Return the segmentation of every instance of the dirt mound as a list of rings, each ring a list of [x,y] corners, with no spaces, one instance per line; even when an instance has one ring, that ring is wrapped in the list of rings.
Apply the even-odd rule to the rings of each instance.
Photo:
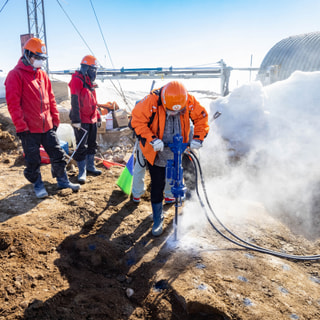
[[[0,128],[0,152],[7,152],[11,150],[16,150],[18,146],[18,144],[14,136],[8,132],[6,131],[2,131],[1,126]]]
[[[115,184],[122,171],[121,167],[114,166],[108,169],[101,164],[97,164],[104,174],[97,177],[90,176],[79,192],[73,193],[69,190],[59,190],[51,174],[50,165],[42,165],[41,172],[49,197],[42,200],[35,198],[32,186],[23,177],[23,160],[20,143],[14,135],[3,129],[4,147],[0,157],[0,320],[25,319],[84,319],[177,320],[278,319],[320,319],[320,261],[307,262],[283,259],[242,249],[225,240],[207,224],[200,224],[204,214],[198,210],[193,211],[194,221],[174,242],[173,225],[175,206],[165,205],[164,235],[156,238],[151,235],[152,218],[149,191],[145,194],[139,204],[133,203]],[[307,255],[320,253],[320,241],[307,239],[291,230],[287,225],[269,215],[261,205],[247,202],[245,210],[251,214],[232,218],[229,227],[238,235],[256,244],[282,252]],[[186,214],[184,208],[191,202],[187,202],[179,210],[179,222]],[[71,181],[75,182],[77,171],[67,171]],[[259,225],[257,217],[265,224]],[[147,175],[147,184],[151,181]]]

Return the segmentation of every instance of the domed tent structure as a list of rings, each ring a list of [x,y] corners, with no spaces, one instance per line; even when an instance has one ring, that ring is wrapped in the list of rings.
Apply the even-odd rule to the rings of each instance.
[[[287,79],[293,72],[297,70],[309,72],[314,71],[320,71],[320,32],[311,32],[313,33],[308,33],[289,37],[282,40],[273,46],[266,55],[262,62],[256,79],[261,81],[263,85],[267,85],[277,81]]]

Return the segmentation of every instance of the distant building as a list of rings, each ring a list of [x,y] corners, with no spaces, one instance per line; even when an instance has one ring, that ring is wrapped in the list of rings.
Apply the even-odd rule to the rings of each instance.
[[[261,81],[263,85],[267,85],[277,81],[287,79],[293,72],[297,70],[309,72],[314,71],[320,71],[320,32],[311,32],[313,33],[308,33],[289,37],[282,40],[273,46],[266,55],[262,62],[256,79]]]

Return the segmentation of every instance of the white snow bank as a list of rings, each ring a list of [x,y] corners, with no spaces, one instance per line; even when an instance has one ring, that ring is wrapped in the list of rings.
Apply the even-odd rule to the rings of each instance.
[[[6,78],[6,74],[4,72],[0,71],[0,98],[5,98],[5,88],[4,83]]]
[[[232,92],[229,96],[218,99],[210,105],[211,114],[220,111],[223,115],[210,123],[211,131],[201,151],[201,159],[206,181],[208,193],[211,201],[215,202],[217,211],[221,214],[234,210],[234,214],[239,214],[239,200],[261,201],[266,207],[274,212],[286,213],[291,215],[307,228],[311,226],[311,217],[316,196],[319,192],[320,178],[320,143],[320,110],[319,106],[320,96],[319,84],[320,80],[320,72],[305,73],[301,72],[296,72],[288,79],[263,88],[259,82],[242,86]],[[236,162],[230,162],[230,155],[240,155],[240,160]],[[221,198],[225,201],[214,201]],[[233,210],[230,203],[234,203]]]

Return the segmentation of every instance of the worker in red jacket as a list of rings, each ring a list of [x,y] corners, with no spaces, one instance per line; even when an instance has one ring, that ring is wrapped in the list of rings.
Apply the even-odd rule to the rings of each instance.
[[[70,188],[74,191],[78,191],[81,185],[71,183],[68,178],[66,171],[65,153],[61,147],[56,134],[56,130],[60,123],[59,114],[49,78],[45,71],[41,69],[43,63],[47,58],[46,51],[46,47],[43,41],[37,38],[31,38],[25,43],[23,55],[14,69],[10,71],[5,81],[6,93],[6,99],[9,111],[18,136],[21,140],[25,156],[26,167],[24,173],[27,180],[33,183],[35,193],[38,198],[45,198],[48,194],[42,181],[40,169],[41,160],[39,147],[42,145],[50,158],[52,169],[52,175],[57,178],[58,188]]]
[[[162,233],[163,210],[163,193],[165,185],[165,170],[168,159],[173,159],[173,152],[165,144],[173,143],[173,138],[177,133],[183,137],[183,143],[189,142],[190,124],[190,119],[193,123],[194,127],[193,137],[190,143],[190,149],[198,149],[202,146],[202,142],[209,132],[208,115],[204,107],[191,95],[187,91],[183,84],[173,80],[158,90],[153,91],[143,99],[138,102],[132,112],[131,126],[134,130],[139,140],[141,150],[147,162],[151,178],[151,202],[154,222],[152,230],[152,235],[157,236]]]
[[[74,158],[77,162],[79,172],[78,175],[78,181],[83,184],[86,180],[86,173],[88,172],[96,176],[101,174],[100,170],[96,169],[94,162],[95,154],[97,150],[97,144],[96,140],[97,136],[97,127],[101,125],[101,117],[97,107],[97,101],[95,88],[96,86],[94,82],[97,74],[98,63],[95,57],[91,55],[87,55],[82,59],[80,71],[76,71],[73,75],[69,85],[71,93],[71,110],[69,115],[74,131],[77,145],[79,145],[78,149],[74,156]],[[85,132],[88,132],[80,145],[79,144]],[[86,131],[80,129],[81,128],[85,129]]]

